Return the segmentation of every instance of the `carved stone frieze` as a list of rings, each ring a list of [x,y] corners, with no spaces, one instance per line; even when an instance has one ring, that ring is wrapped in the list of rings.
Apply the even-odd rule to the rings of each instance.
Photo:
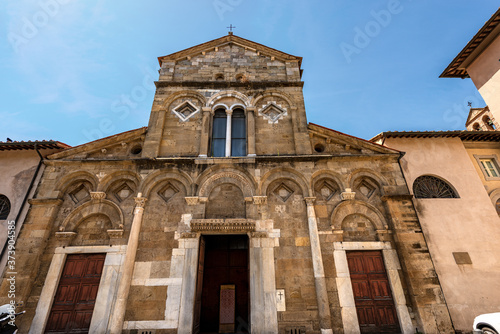
[[[121,238],[123,235],[124,230],[122,229],[108,229],[107,232],[110,238],[112,239]]]
[[[74,238],[77,234],[76,232],[56,232],[55,234],[57,239],[62,240],[70,240]]]
[[[254,205],[255,204],[260,205],[267,204],[267,196],[253,196]]]
[[[185,197],[185,198],[187,205],[191,206],[196,205],[197,205],[200,201],[199,197]]]
[[[255,221],[248,219],[193,219],[190,224],[192,232],[218,232],[222,233],[239,232],[250,232],[255,231]]]

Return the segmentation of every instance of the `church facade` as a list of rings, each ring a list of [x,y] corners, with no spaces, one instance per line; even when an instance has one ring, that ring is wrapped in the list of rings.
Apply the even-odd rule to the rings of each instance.
[[[307,122],[301,82],[302,59],[231,34],[160,58],[160,72],[148,127],[126,132],[52,154],[44,162],[46,167],[17,242],[16,300],[24,302],[25,315],[17,320],[22,333],[295,333],[334,333],[397,332],[454,333],[444,296],[399,162],[404,153]],[[8,291],[10,282],[4,276],[2,291]],[[3,292],[2,303],[9,302]]]

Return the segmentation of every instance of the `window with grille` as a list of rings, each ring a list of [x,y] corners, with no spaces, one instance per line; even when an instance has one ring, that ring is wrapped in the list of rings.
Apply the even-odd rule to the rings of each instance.
[[[413,193],[416,198],[459,198],[458,194],[454,190],[447,182],[439,178],[429,175],[419,176],[414,182],[413,187]]]
[[[10,212],[11,206],[9,199],[4,195],[0,195],[0,220],[6,220]]]

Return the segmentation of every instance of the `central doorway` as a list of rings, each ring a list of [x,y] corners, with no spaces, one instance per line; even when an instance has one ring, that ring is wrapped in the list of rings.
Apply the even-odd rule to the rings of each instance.
[[[201,236],[200,241],[200,248],[194,321],[193,333],[249,333],[249,267],[248,235],[214,235],[212,236]]]

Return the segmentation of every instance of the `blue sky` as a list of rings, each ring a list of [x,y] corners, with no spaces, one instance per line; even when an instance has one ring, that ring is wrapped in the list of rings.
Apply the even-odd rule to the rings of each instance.
[[[338,0],[324,1],[272,0],[164,0],[126,1],[76,0],[5,0],[0,5],[0,100],[1,142],[8,137],[14,140],[31,140],[52,139],[75,145],[147,125],[154,94],[153,81],[158,79],[158,57],[178,51],[225,35],[231,23],[237,27],[234,34],[303,58],[304,94],[308,121],[367,139],[382,131],[401,130],[442,130],[463,129],[468,110],[467,102],[471,101],[476,108],[485,105],[470,79],[438,79],[441,73],[458,53],[498,8],[498,0],[471,1],[467,0],[376,0],[366,1]]]

